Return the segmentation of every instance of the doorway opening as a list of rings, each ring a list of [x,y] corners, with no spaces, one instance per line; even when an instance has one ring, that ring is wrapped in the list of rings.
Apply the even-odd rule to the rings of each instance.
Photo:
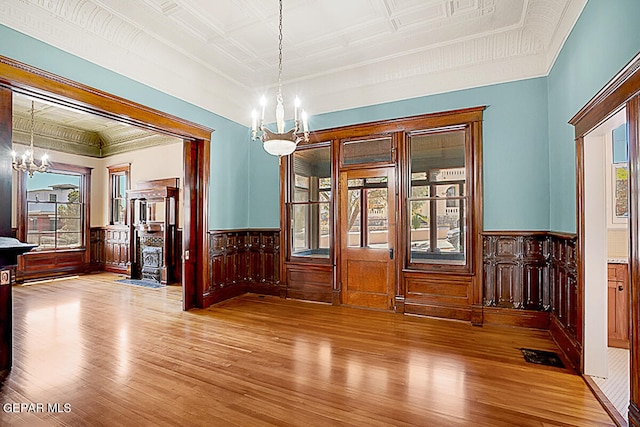
[[[629,257],[628,154],[626,108],[622,108],[586,135],[584,139],[584,289],[585,300],[584,374],[588,375],[623,419],[627,419],[629,396],[629,296]]]

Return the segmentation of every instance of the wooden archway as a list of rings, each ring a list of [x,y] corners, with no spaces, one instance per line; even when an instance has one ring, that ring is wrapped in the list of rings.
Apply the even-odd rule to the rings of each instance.
[[[0,140],[10,143],[11,131],[11,92],[18,92],[47,101],[157,132],[183,139],[184,167],[183,207],[185,215],[183,226],[183,269],[182,282],[184,310],[203,306],[202,296],[207,273],[207,261],[208,200],[210,169],[210,142],[212,129],[185,120],[73,81],[0,55],[0,91],[5,92],[0,98],[0,109],[4,112],[0,124]],[[11,183],[11,167],[0,167],[0,181]]]
[[[631,315],[630,336],[630,388],[629,425],[640,427],[640,310],[640,133],[640,53],[627,65],[568,122],[575,127],[577,162],[577,223],[578,245],[578,290],[584,290],[584,277],[585,273],[583,261],[585,250],[584,242],[585,232],[584,181],[584,140],[585,136],[620,108],[626,107],[629,147],[629,229],[630,233],[629,278]],[[580,312],[580,320],[584,323],[584,300]]]

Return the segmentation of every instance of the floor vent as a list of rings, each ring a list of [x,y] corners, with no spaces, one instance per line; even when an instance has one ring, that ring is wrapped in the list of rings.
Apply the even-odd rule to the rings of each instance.
[[[553,352],[523,348],[520,348],[526,361],[530,363],[540,364],[542,365],[563,368],[565,367],[562,361],[557,353]]]

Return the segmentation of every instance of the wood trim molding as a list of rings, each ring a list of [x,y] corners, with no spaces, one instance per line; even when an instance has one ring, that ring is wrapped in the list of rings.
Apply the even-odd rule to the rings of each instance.
[[[627,105],[627,120],[629,127],[629,196],[630,218],[629,223],[630,237],[629,284],[631,295],[630,301],[631,311],[630,346],[630,402],[629,417],[630,423],[636,427],[640,427],[640,413],[638,409],[640,405],[640,193],[640,94],[637,94]],[[638,88],[640,93],[640,82]],[[640,71],[636,74],[640,75]]]
[[[3,208],[0,212],[0,236],[11,236],[12,230],[12,211],[11,207],[12,195],[12,174],[13,172],[11,160],[12,142],[12,94],[10,90],[0,87],[0,200],[3,200]],[[10,126],[3,126],[2,123],[8,123]]]
[[[484,106],[470,108],[446,111],[414,116],[351,125],[315,131],[310,136],[310,142],[301,145],[321,143],[326,141],[343,139],[348,138],[357,138],[377,134],[394,133],[404,131],[422,130],[432,128],[437,128],[460,125],[462,123],[478,122],[482,121],[483,111],[487,108]]]
[[[0,85],[8,86],[12,89],[41,99],[126,123],[139,127],[182,138],[209,139],[213,130],[204,126],[196,124],[151,108],[99,90],[4,56],[0,56]]]
[[[615,422],[617,426],[626,426],[627,422],[618,411],[611,401],[607,397],[600,389],[595,382],[590,376],[586,375],[581,375],[584,381],[600,403],[604,409],[611,418]]]

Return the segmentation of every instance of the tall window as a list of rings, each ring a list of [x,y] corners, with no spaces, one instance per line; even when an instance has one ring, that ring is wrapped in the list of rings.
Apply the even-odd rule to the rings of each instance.
[[[465,265],[467,260],[467,216],[468,196],[465,141],[466,137],[464,128],[459,129],[413,134],[409,136],[410,164],[410,188],[408,204],[410,240],[410,263],[441,263]]]
[[[40,250],[70,249],[85,247],[86,224],[88,208],[86,204],[89,169],[76,167],[66,168],[59,165],[56,170],[36,175],[32,178],[26,178],[26,190],[23,196],[26,209],[25,226],[27,242],[37,244]]]
[[[290,177],[290,184],[291,192],[288,205],[288,214],[291,222],[290,245],[290,257],[317,258],[329,258],[331,243],[330,235],[331,225],[331,147],[320,147],[318,148],[300,149],[293,153],[292,173]]]
[[[130,164],[122,164],[124,165],[110,166],[108,167],[110,188],[109,211],[109,223],[112,225],[124,225],[127,221],[127,205],[126,192],[130,187],[130,182],[129,178],[130,174]]]

